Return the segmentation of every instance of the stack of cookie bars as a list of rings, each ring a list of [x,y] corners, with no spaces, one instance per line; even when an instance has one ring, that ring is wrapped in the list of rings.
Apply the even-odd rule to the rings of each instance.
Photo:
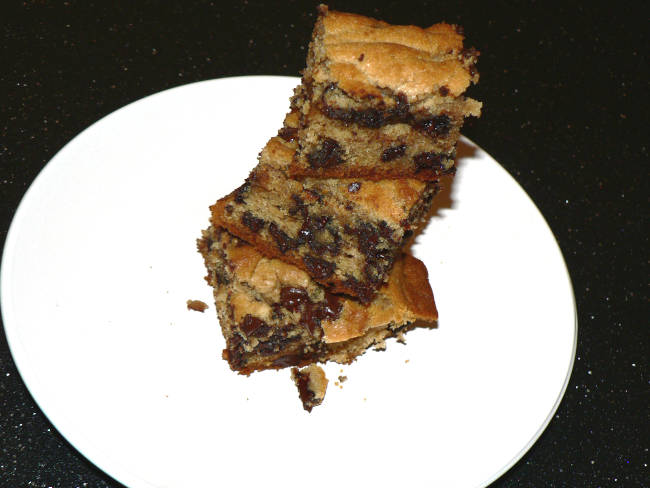
[[[331,11],[320,5],[301,85],[296,88],[283,128],[263,147],[258,164],[243,184],[211,207],[211,224],[197,243],[207,268],[226,345],[223,355],[233,370],[243,373],[330,361],[349,363],[366,350],[419,324],[436,323],[437,312],[424,263],[402,250],[407,240],[424,223],[442,175],[454,174],[456,145],[465,116],[479,116],[481,104],[463,95],[470,84],[479,81],[475,68],[478,52],[463,48],[463,35],[458,27],[440,23],[425,29],[412,26],[396,26],[357,15]]]

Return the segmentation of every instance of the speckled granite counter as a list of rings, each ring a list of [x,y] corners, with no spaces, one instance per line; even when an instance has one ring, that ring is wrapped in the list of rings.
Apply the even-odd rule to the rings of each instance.
[[[372,9],[357,1],[329,5],[401,23],[423,24],[443,20],[464,25],[470,43],[481,50],[481,82],[471,93],[486,104],[481,120],[470,123],[464,132],[497,159],[527,191],[546,218],[563,251],[573,282],[579,314],[579,335],[576,362],[566,395],[552,421],[535,446],[493,487],[590,486],[647,486],[648,475],[647,400],[647,249],[648,177],[647,126],[647,15],[623,4],[616,9],[606,2],[590,2],[581,7],[560,2],[512,8],[511,2],[457,2],[442,6],[427,2],[374,2]],[[254,0],[239,2],[177,2],[171,7],[148,1],[114,7],[113,2],[33,1],[3,3],[0,85],[0,208],[3,241],[20,198],[39,171],[64,144],[97,119],[141,97],[185,83],[226,76],[254,74],[299,75],[315,14],[314,5],[288,1],[281,6]],[[4,335],[0,333],[0,487],[114,487],[121,486],[93,466],[61,437],[31,399],[12,361]]]

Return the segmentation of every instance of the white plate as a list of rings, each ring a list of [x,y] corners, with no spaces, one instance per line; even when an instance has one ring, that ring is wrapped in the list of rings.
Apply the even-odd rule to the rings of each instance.
[[[287,371],[257,373],[249,377],[234,374],[220,357],[223,344],[201,258],[195,250],[195,239],[208,222],[208,206],[240,184],[255,164],[258,152],[281,125],[296,78],[243,77],[208,81],[175,88],[137,101],[97,122],[64,147],[42,171],[21,202],[7,238],[1,269],[1,297],[5,329],[16,364],[33,397],[58,430],[91,461],[128,487],[299,486],[415,486],[482,487],[498,477],[524,454],[548,424],[565,390],[575,354],[577,328],[572,288],[561,253],[546,223],[527,195],[497,162],[466,139],[456,179],[412,251],[427,264],[440,313],[439,329],[411,331],[404,346],[392,341],[385,353],[370,351],[351,366],[327,365],[330,387],[324,404],[309,414],[303,411]],[[186,299],[200,299],[212,305],[205,314],[187,311]],[[333,383],[341,373],[349,378],[340,388]]]

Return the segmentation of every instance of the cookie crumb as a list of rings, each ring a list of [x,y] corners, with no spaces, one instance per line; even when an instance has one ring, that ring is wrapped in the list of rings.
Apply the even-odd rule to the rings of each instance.
[[[324,398],[326,392],[328,381],[322,368],[314,364],[312,364],[299,370],[295,367],[291,369],[291,377],[298,389],[300,400],[302,401],[303,407],[307,412],[311,412],[314,407],[320,405]]]
[[[338,379],[340,383],[343,383],[348,380],[347,376],[338,376]]]
[[[200,300],[187,300],[187,306],[188,310],[190,310],[197,311],[202,313],[207,309],[210,307],[207,304]]]

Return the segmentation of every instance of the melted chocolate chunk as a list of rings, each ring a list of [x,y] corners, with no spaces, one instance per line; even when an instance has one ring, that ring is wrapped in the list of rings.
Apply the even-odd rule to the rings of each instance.
[[[297,128],[289,127],[284,127],[278,132],[278,136],[285,140],[287,142],[291,142],[295,140],[297,136],[298,129]]]
[[[309,216],[303,215],[303,224],[298,234],[297,242],[300,244],[307,243],[311,249],[319,254],[323,254],[327,252],[334,256],[338,255],[340,251],[341,239],[335,229],[327,228],[327,225],[331,219],[329,216]],[[323,231],[328,232],[325,235]],[[328,233],[330,239],[327,238]]]
[[[283,287],[280,291],[280,299],[283,307],[292,312],[296,312],[305,304],[311,301],[306,289],[301,287]]]
[[[326,291],[325,294],[325,301],[321,302],[323,307],[323,319],[327,319],[332,321],[337,319],[339,316],[343,307],[339,297]]]
[[[325,104],[323,108],[323,112],[328,118],[341,121],[347,124],[352,123],[365,127],[377,129],[389,122],[386,122],[388,114],[387,112],[372,108],[363,110],[345,109],[330,106]]]
[[[282,311],[282,305],[278,303],[275,303],[271,305],[272,309],[272,315],[273,319],[278,320],[279,320],[283,319],[284,315]]]
[[[290,366],[300,366],[305,365],[314,361],[318,357],[316,353],[308,353],[304,354],[290,354],[281,356],[276,359],[272,361],[272,366],[276,368],[284,368]]]
[[[393,235],[394,231],[386,222],[382,220],[379,224],[378,227],[379,234],[386,239],[391,239],[392,235]]]
[[[295,382],[299,393],[299,397],[303,405],[303,407],[306,411],[311,412],[313,408],[313,403],[315,398],[315,394],[309,387],[309,374],[304,373],[300,372],[297,368],[293,368],[292,372],[295,378]]]
[[[361,253],[365,255],[368,260],[384,259],[389,254],[388,250],[378,248],[382,234],[388,231],[384,230],[381,231],[370,223],[361,223],[355,228],[345,227],[346,233],[357,236],[357,246]]]
[[[366,304],[371,302],[374,297],[375,292],[375,288],[371,285],[367,283],[363,283],[352,277],[350,275],[344,283],[345,286],[353,291],[357,297],[360,302]]]
[[[338,296],[325,292],[325,301],[315,302],[308,301],[304,303],[299,324],[308,328],[309,332],[313,335],[322,335],[321,321],[327,319],[332,321],[338,318],[342,309],[342,305]]]
[[[343,160],[344,151],[336,140],[329,138],[325,138],[321,143],[319,147],[307,155],[308,163],[314,168],[329,168],[343,163],[344,159]]]
[[[407,98],[405,94],[399,93],[396,98],[395,107],[388,109],[382,108],[370,108],[362,110],[350,109],[344,109],[332,106],[323,101],[321,111],[329,118],[342,121],[347,124],[352,123],[365,127],[376,129],[388,124],[404,122],[402,123],[409,123],[412,118]]]
[[[247,314],[239,325],[239,327],[247,336],[252,337],[265,337],[270,330],[265,321],[251,315],[252,314]]]
[[[294,249],[298,247],[298,242],[290,237],[283,231],[279,229],[275,223],[271,223],[269,226],[269,233],[274,239],[278,248],[281,252],[283,254],[290,249]]]
[[[446,136],[449,132],[451,128],[451,120],[449,116],[445,114],[442,114],[437,116],[418,121],[414,123],[414,127],[418,130],[431,137]]]
[[[309,273],[317,279],[325,279],[329,277],[333,274],[336,267],[335,263],[326,261],[322,259],[312,256],[307,255],[303,257],[303,261]]]
[[[448,96],[450,92],[448,87],[446,86],[441,86],[439,89],[439,94],[444,97]]]
[[[401,145],[390,147],[383,151],[380,159],[384,162],[388,162],[396,159],[402,157],[405,153],[407,147],[405,144],[401,144]]]
[[[246,211],[241,218],[242,223],[254,232],[256,233],[260,231],[264,227],[265,223],[263,219],[255,217],[250,211]]]
[[[290,337],[287,334],[288,330],[294,327],[287,327],[274,331],[273,334],[265,341],[259,343],[255,349],[255,351],[262,355],[268,356],[279,352],[286,348],[290,344],[300,340],[300,336],[298,335]]]

